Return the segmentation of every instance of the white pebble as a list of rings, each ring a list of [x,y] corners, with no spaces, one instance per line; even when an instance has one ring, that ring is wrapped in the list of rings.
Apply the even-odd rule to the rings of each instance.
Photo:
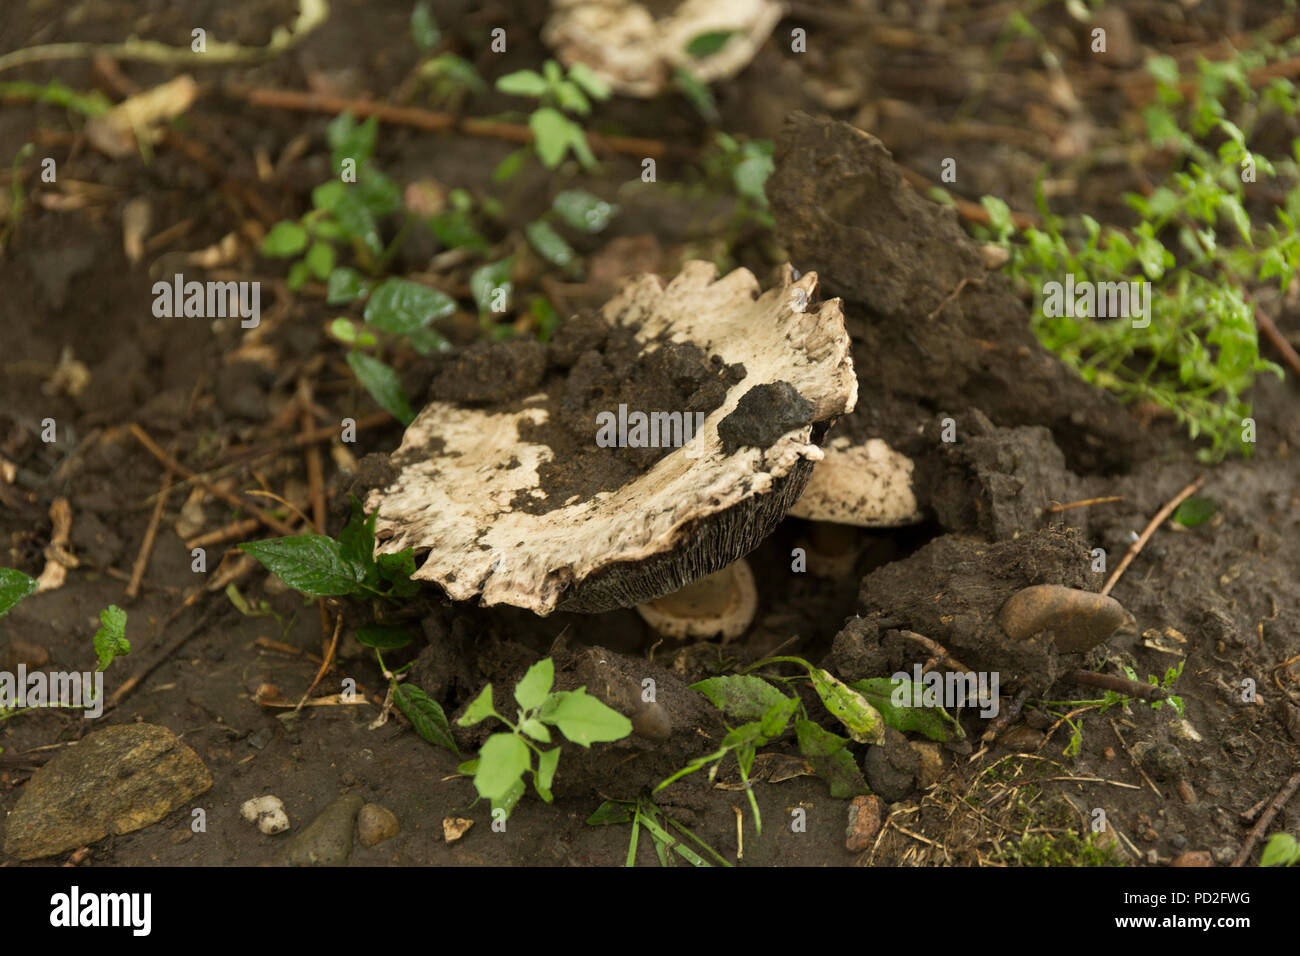
[[[272,794],[247,800],[241,807],[241,813],[246,820],[256,824],[261,832],[268,835],[282,832],[290,828],[290,822],[281,800]]]

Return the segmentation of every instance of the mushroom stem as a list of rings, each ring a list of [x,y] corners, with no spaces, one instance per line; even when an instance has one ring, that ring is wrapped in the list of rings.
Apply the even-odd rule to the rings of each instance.
[[[638,613],[659,633],[674,638],[708,638],[720,635],[725,642],[743,633],[752,622],[757,606],[757,592],[752,572],[745,560],[741,559],[664,597],[637,606]]]

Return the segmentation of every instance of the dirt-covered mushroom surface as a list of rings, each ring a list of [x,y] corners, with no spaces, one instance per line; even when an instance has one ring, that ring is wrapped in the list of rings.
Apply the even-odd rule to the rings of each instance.
[[[409,428],[393,458],[397,479],[370,494],[366,507],[378,512],[377,537],[381,553],[414,548],[419,566],[414,578],[439,585],[451,599],[515,605],[546,615],[556,609],[596,611],[642,603],[722,568],[764,539],[802,491],[813,464],[824,456],[817,443],[826,423],[855,406],[857,387],[837,300],[818,300],[815,273],[795,278],[788,268],[767,292],[746,269],[718,278],[711,264],[692,261],[670,282],[643,275],[605,305],[601,312],[568,325],[548,349],[536,343],[487,345],[447,360],[434,377],[430,401]]]

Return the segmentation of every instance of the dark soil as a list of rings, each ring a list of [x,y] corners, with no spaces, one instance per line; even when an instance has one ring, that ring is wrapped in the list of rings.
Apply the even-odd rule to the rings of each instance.
[[[753,790],[766,824],[760,837],[745,817],[746,865],[996,865],[1021,862],[1024,837],[1085,832],[1097,808],[1111,821],[1113,862],[1158,866],[1191,849],[1230,863],[1259,812],[1296,770],[1300,734],[1300,384],[1265,376],[1251,394],[1261,435],[1254,457],[1206,468],[1173,421],[1144,418],[1080,381],[1033,340],[1025,305],[984,262],[956,218],[904,183],[904,167],[927,177],[954,156],[963,198],[1000,194],[1017,210],[1032,210],[1035,172],[1067,131],[1034,48],[1015,40],[993,61],[1006,5],[974,2],[935,16],[933,5],[802,4],[777,30],[808,29],[806,56],[769,41],[744,73],[715,87],[721,128],[776,140],[776,171],[768,183],[776,236],[734,219],[735,203],[698,172],[711,133],[684,99],[614,100],[598,108],[589,129],[669,143],[655,184],[640,183],[640,157],[610,154],[599,174],[525,172],[508,198],[509,231],[534,220],[557,188],[586,187],[624,207],[606,234],[574,240],[590,267],[584,281],[545,274],[548,294],[568,320],[550,344],[477,345],[478,319],[467,305],[443,330],[463,348],[432,363],[401,349],[393,357],[411,394],[467,402],[519,402],[541,389],[563,425],[544,436],[566,462],[544,477],[555,501],[626,480],[586,466],[595,411],[715,409],[729,372],[686,345],[634,356],[589,317],[626,272],[712,257],[765,275],[786,258],[844,299],[861,399],[827,436],[882,437],[914,460],[926,524],[853,533],[860,556],[848,579],[792,572],[792,554],[813,536],[808,523],[786,518],[749,556],[761,600],[754,626],[735,642],[666,646],[632,609],[541,618],[516,609],[451,606],[429,593],[398,613],[424,640],[385,656],[456,717],[489,680],[500,712],[512,712],[508,688],[542,654],[555,656],[559,688],[583,686],[633,718],[636,734],[613,745],[564,748],[552,805],[528,794],[499,834],[455,755],[422,741],[398,713],[376,728],[386,680],[354,632],[373,609],[347,605],[336,662],[312,695],[333,695],[354,680],[363,706],[264,707],[266,684],[294,701],[310,687],[331,632],[317,607],[239,557],[235,544],[275,534],[257,527],[206,545],[206,570],[195,571],[192,541],[249,515],[188,481],[171,486],[138,598],[123,595],[164,479],[129,424],[225,492],[270,491],[315,518],[303,429],[366,421],[377,410],[321,328],[337,314],[316,282],[290,295],[281,263],[253,251],[268,226],[310,208],[310,189],[330,176],[325,115],[252,107],[224,83],[389,97],[418,62],[407,32],[410,3],[339,3],[320,31],[270,63],[201,69],[205,94],[146,159],[110,160],[84,145],[79,119],[52,105],[8,104],[0,113],[0,170],[27,141],[58,161],[59,185],[42,184],[33,161],[20,173],[29,201],[0,262],[0,455],[15,471],[0,483],[0,564],[40,575],[52,540],[51,505],[66,498],[73,515],[67,583],[29,598],[0,621],[0,667],[92,670],[98,611],[114,602],[128,611],[132,652],[107,671],[107,694],[123,693],[98,721],[47,709],[0,721],[0,807],[11,812],[34,772],[100,727],[141,722],[167,726],[206,764],[213,787],[153,826],[93,843],[75,862],[121,866],[279,863],[285,835],[266,836],[239,816],[243,801],[270,792],[282,798],[296,833],[343,794],[382,804],[400,820],[398,837],[351,851],[351,865],[621,865],[629,828],[586,825],[602,799],[635,799],[691,759],[716,748],[725,727],[690,683],[775,654],[802,656],[849,680],[923,666],[932,655],[899,632],[919,631],[968,664],[1060,705],[1031,705],[996,743],[978,744],[987,723],[966,708],[967,756],[898,735],[853,753],[883,803],[881,836],[860,853],[844,849],[849,807],[814,776],[769,773]],[[1085,655],[1006,643],[990,622],[1006,595],[1029,583],[1097,590],[1153,514],[1202,472],[1217,514],[1198,528],[1162,525],[1113,589],[1134,622]],[[193,23],[238,43],[264,43],[295,3],[134,0],[66,16],[47,3],[13,0],[0,13],[0,50],[64,41],[116,42],[133,33],[188,47]],[[503,194],[490,173],[518,144],[492,138],[383,125],[376,159],[400,184],[425,177],[487,197]],[[449,44],[489,79],[542,63],[545,4],[434,3]],[[1085,32],[1055,7],[1039,25],[1070,67],[1091,147],[1126,147],[1130,63],[1088,61]],[[1206,50],[1272,16],[1252,5],[1135,3],[1119,11],[1135,47]],[[262,322],[153,318],[151,285],[174,274],[262,282]],[[729,860],[737,860],[736,809],[750,813],[730,763],[714,785],[695,773],[654,798]],[[374,417],[354,441],[319,443],[332,510],[325,531],[340,530],[348,490],[382,484],[403,429]],[[1089,707],[1101,692],[1061,679],[1072,667],[1160,676],[1181,662],[1185,720],[1170,706]],[[1077,189],[1059,201],[1108,222],[1132,220],[1118,195],[1136,186],[1130,164],[1079,157]],[[30,64],[0,77],[123,93],[86,59]],[[154,242],[135,266],[122,251],[122,209],[140,196],[151,203]],[[425,270],[439,249],[422,234],[392,262],[393,274]],[[176,75],[169,66],[121,62],[129,83],[145,89]],[[232,260],[206,270],[189,257],[235,234],[242,244]],[[519,110],[519,99],[488,91],[466,108],[474,117]],[[622,449],[628,477],[649,468],[663,449]],[[1300,333],[1300,307],[1283,300],[1277,322],[1293,342]],[[277,616],[241,616],[226,585]],[[487,53],[487,30],[508,24],[509,52]],[[446,817],[476,821],[459,842],[444,842]],[[71,388],[55,369],[83,362],[89,384]],[[465,756],[491,727],[455,730]],[[313,391],[306,427],[295,403],[301,381]],[[271,497],[243,499],[299,524]],[[1295,802],[1269,828],[1296,832]],[[462,274],[436,276],[468,303]],[[1111,496],[1121,500],[1050,512],[1052,506]],[[790,735],[764,752],[798,754]],[[191,830],[192,809],[206,810],[206,831]],[[655,863],[651,841],[641,840],[638,862]],[[795,809],[807,812],[806,831],[787,825]]]

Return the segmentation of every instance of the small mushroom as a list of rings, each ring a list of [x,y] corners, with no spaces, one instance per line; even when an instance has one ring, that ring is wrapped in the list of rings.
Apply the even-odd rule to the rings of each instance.
[[[671,594],[637,606],[638,613],[660,634],[677,639],[722,637],[724,642],[741,635],[752,622],[757,606],[757,593],[753,574],[747,562],[741,559],[717,572],[700,579]]]
[[[1089,650],[1106,640],[1124,623],[1128,615],[1120,603],[1109,596],[1059,585],[1034,585],[1022,589],[1011,596],[998,612],[997,621],[1006,635],[1014,640],[1026,640],[1044,631],[1053,634],[1057,650],[1062,653],[1076,653]]]
[[[825,458],[816,465],[802,496],[788,512],[792,516],[813,521],[809,551],[809,569],[822,577],[844,577],[853,570],[859,550],[859,537],[851,528],[899,527],[920,521],[920,513],[912,484],[913,462],[878,438],[855,444],[849,437],[834,438],[824,449]]]
[[[657,96],[671,87],[675,70],[685,69],[705,84],[736,75],[747,65],[770,35],[785,11],[778,0],[682,0],[668,16],[657,17],[645,4],[626,0],[552,0],[553,12],[542,30],[542,37],[566,66],[581,62],[620,94],[647,98]],[[703,50],[696,41],[703,37],[720,41]]]

